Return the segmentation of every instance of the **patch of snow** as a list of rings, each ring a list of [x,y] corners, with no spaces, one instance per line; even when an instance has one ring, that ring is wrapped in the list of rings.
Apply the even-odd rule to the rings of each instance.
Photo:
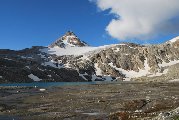
[[[13,60],[8,58],[7,58],[3,58],[7,60]]]
[[[86,75],[87,75],[87,73],[83,74],[80,74],[79,72],[79,76],[83,78],[84,80],[89,81],[83,76]]]
[[[178,39],[179,41],[179,36],[175,38],[174,38],[168,41],[172,42],[172,43],[177,41]]]
[[[133,47],[132,47],[128,45],[129,48],[135,48]]]
[[[137,110],[134,112],[138,113],[142,112],[142,110]]]
[[[52,60],[51,61],[45,62],[40,65],[46,66],[50,66],[55,68],[59,68],[60,69],[64,67],[64,66],[59,64],[56,62]]]
[[[129,46],[131,48],[135,48],[130,46]]]
[[[82,75],[84,74],[79,74],[79,76],[83,78],[83,79],[87,81],[87,79]]]
[[[46,91],[46,89],[42,88],[38,90],[42,92]]]
[[[173,80],[169,80],[169,82],[179,82],[179,79],[175,79]]]
[[[115,51],[115,52],[119,52],[120,50],[118,47]]]
[[[47,75],[49,77],[53,77],[51,75]]]
[[[82,55],[84,56],[78,59],[85,60],[89,60],[88,55]]]
[[[161,67],[165,67],[173,65],[179,63],[179,60],[176,60],[172,61],[168,62],[170,63],[162,62],[162,64],[158,64],[160,68]]]
[[[99,115],[100,113],[95,112],[93,113],[81,113],[83,114],[93,116]]]
[[[43,52],[50,54],[56,54],[57,56],[70,55],[81,55],[87,52],[97,49],[96,47],[69,47],[63,48],[56,47],[52,48],[47,48],[40,50]]]
[[[94,66],[96,70],[96,75],[101,75],[102,73],[101,69],[99,68],[97,63],[95,63]]]
[[[67,68],[71,68],[70,65],[69,61],[68,63],[64,64],[64,67]]]
[[[56,40],[56,44],[58,44],[53,47],[56,47],[61,46],[65,48],[68,47],[74,47],[75,45],[74,44],[75,44],[79,41],[78,40],[77,36],[73,35],[64,35],[64,36]],[[71,43],[75,43],[73,44]]]
[[[3,78],[1,75],[0,78]]]
[[[28,57],[21,56],[21,58],[26,59]]]
[[[31,68],[28,66],[24,66],[29,69]]]
[[[109,65],[119,71],[127,77],[123,79],[126,79],[123,81],[130,81],[131,78],[142,77],[142,76],[153,77],[160,76],[166,74],[167,74],[168,70],[169,69],[165,69],[162,73],[160,72],[155,73],[153,74],[148,71],[151,69],[148,64],[147,62],[147,58],[144,62],[144,70],[142,69],[139,70],[139,72],[136,72],[132,70],[130,71],[125,70],[121,68],[117,68],[117,67],[112,64],[114,63],[109,63]],[[179,60],[174,60],[176,61],[171,61],[168,63],[164,62],[161,64],[159,64],[159,66],[160,68],[169,66],[179,63]]]
[[[113,45],[107,45],[96,47],[92,47],[88,46],[80,47],[75,46],[73,47],[68,46],[65,48],[56,47],[52,48],[48,48],[40,49],[40,51],[48,54],[56,54],[57,56],[70,55],[78,56],[79,55],[90,55],[88,54],[99,52],[99,51],[104,49],[115,45],[115,44]]]
[[[109,63],[109,65],[117,70],[126,76],[125,82],[126,81],[130,81],[131,78],[133,78],[145,76],[151,73],[149,72],[150,68],[147,62],[147,58],[144,63],[144,70],[142,69],[139,70],[139,72],[136,72],[132,70],[130,71],[125,70],[121,68],[117,68],[117,67],[112,64],[114,63]]]
[[[41,58],[45,59],[46,58],[45,55],[44,55],[40,53],[41,54],[37,54],[41,56]]]
[[[23,59],[35,59],[33,57],[29,56],[19,56]]]
[[[148,76],[148,77],[152,77],[161,76],[165,74],[167,74],[168,70],[169,69],[165,69],[162,73],[158,72],[154,74]]]
[[[118,44],[121,45],[127,45],[125,44]]]
[[[70,43],[70,39],[76,38],[71,36],[66,36],[66,39],[64,40],[62,40],[62,42],[65,46],[66,47],[70,46],[72,47],[76,46]]]
[[[90,80],[95,81],[96,79],[100,79],[102,78],[95,76],[97,75],[92,75],[92,79]]]
[[[105,81],[113,81],[112,77],[110,76],[103,76],[101,77],[105,79]]]
[[[33,57],[21,56],[22,59],[27,59],[28,58],[33,59]]]
[[[31,74],[27,76],[29,77],[29,78],[35,81],[41,81],[43,79],[41,79],[36,76],[32,74]]]
[[[148,61],[147,58],[144,62],[144,68],[147,72],[151,69],[148,64],[147,61]]]
[[[58,60],[58,63],[61,64],[63,63],[62,60]]]
[[[127,77],[129,78],[124,78],[123,82],[124,81],[125,81],[128,82],[126,81],[131,81],[131,78]]]
[[[95,81],[97,78],[97,80],[108,81],[108,82],[113,81],[112,77],[109,75],[104,75],[100,77],[96,76],[97,75],[92,75],[92,79],[90,80]]]
[[[38,67],[38,70],[43,71],[44,71],[44,70]]]

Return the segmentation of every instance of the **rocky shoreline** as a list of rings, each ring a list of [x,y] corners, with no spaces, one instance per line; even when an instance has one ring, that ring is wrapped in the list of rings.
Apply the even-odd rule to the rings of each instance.
[[[162,83],[158,82],[154,83],[155,82],[115,82],[113,83],[108,83],[89,85],[62,86],[58,87],[39,88],[37,87],[0,87],[0,120],[6,118],[9,120],[13,118],[16,120],[75,120],[179,120],[179,109],[178,111],[179,104],[179,82],[166,82]]]

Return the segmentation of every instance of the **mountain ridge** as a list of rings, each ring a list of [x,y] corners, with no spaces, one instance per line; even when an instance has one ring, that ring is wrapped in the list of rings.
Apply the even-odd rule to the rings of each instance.
[[[19,51],[7,50],[0,50],[0,78],[1,82],[23,82],[44,81],[106,81],[132,81],[130,80],[139,81],[151,81],[159,79],[161,81],[165,81],[170,80],[179,79],[178,71],[177,67],[179,63],[179,37],[177,37],[164,43],[156,45],[149,45],[149,46],[132,43],[125,43],[117,44],[95,47],[90,46],[82,42],[73,32],[69,31],[66,34],[58,39],[53,43],[47,47],[39,46],[24,49]],[[175,71],[170,70],[175,68]]]

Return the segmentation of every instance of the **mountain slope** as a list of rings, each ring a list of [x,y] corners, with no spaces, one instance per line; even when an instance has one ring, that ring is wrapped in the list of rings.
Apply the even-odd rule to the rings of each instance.
[[[164,80],[179,79],[179,70],[178,66],[179,62],[179,37],[170,40],[165,43],[157,45],[142,45],[131,43],[126,43],[110,45],[103,46],[97,47],[92,47],[83,42],[72,32],[67,32],[66,34],[53,43],[47,47],[33,47],[29,49],[25,49],[20,51],[4,50],[0,50],[0,82],[21,82],[44,81],[103,81],[126,80],[141,80],[139,81]],[[12,76],[16,76],[15,78]]]

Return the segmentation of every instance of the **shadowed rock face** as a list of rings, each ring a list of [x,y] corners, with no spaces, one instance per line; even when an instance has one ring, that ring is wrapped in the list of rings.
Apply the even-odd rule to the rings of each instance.
[[[19,51],[15,51],[3,50],[0,51],[1,55],[0,53],[0,83],[7,83],[22,82],[22,83],[27,82],[31,82],[35,81],[27,76],[31,74],[32,74],[35,76],[36,76],[42,80],[40,81],[55,82],[65,82],[63,81],[69,82],[73,81],[76,82],[80,82],[85,81],[85,80],[81,78],[76,70],[67,68],[60,68],[62,69],[55,68],[48,66],[44,66],[43,63],[47,59],[41,58],[41,54],[39,50],[40,49],[43,47],[32,47],[32,48]],[[47,55],[46,58],[51,57]]]
[[[134,80],[150,81],[155,79],[162,80],[179,79],[179,75],[177,74],[179,59],[179,40],[169,41],[165,43],[157,45],[150,45],[146,46],[132,43],[124,43],[110,46],[91,53],[87,55],[77,55],[79,56],[72,55],[68,55],[58,56],[54,54],[50,54],[42,52],[41,49],[46,47],[33,47],[18,51],[8,50],[0,50],[0,78],[1,82],[33,82],[32,78],[29,78],[28,75],[32,74],[38,78],[42,81],[102,81],[109,80],[107,81],[119,80],[123,80],[127,78]],[[67,32],[65,35],[49,46],[52,47],[61,47],[61,43],[65,44],[61,49],[68,49],[64,47],[82,47],[87,45],[80,41],[73,32]],[[150,76],[154,76],[157,74],[161,74],[155,78]],[[171,70],[174,68],[175,72]],[[171,64],[169,63],[174,62]]]

